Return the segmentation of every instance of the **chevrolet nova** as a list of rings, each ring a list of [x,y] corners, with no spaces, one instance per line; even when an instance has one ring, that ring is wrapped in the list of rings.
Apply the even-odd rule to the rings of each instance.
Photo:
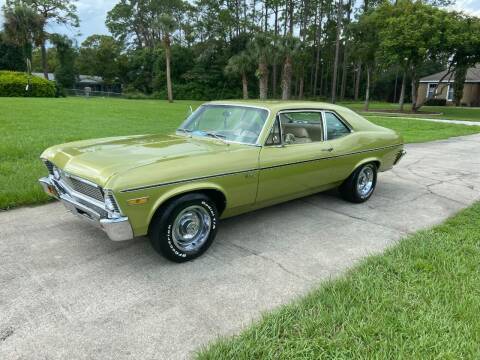
[[[206,103],[193,112],[173,134],[115,137],[74,142],[50,147],[40,155],[48,170],[48,176],[39,180],[46,193],[58,199],[73,213],[103,229],[112,240],[118,241],[148,234],[155,250],[177,263],[190,260],[205,252],[214,239],[221,219],[337,187],[345,199],[354,203],[364,202],[372,196],[377,182],[377,173],[391,169],[405,154],[402,137],[393,131],[373,124],[347,108],[330,104],[313,102],[282,102],[226,101]]]

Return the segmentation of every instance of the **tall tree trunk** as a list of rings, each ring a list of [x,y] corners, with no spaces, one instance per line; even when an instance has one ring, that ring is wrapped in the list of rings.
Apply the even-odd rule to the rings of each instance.
[[[48,79],[48,72],[47,53],[45,44],[45,40],[42,40],[41,45],[41,54],[42,68],[45,79],[49,80]]]
[[[322,4],[323,6],[323,0],[319,0],[319,9],[318,22],[316,26],[316,45],[315,68],[314,74],[313,91],[313,95],[315,98],[317,91],[317,84],[319,72],[320,62],[320,51],[321,41],[320,43],[321,38],[322,22],[323,14],[322,10],[323,10]]]
[[[268,8],[267,1],[264,1],[264,32],[267,32],[268,30]]]
[[[171,77],[171,64],[170,66],[171,58],[170,37],[169,33],[165,33],[164,39],[165,51],[166,68],[167,88],[167,94],[169,103],[173,102],[173,95]]]
[[[347,72],[348,49],[348,31],[345,31],[345,38],[343,56],[342,75],[341,82],[340,99],[344,99],[346,90]],[[349,0],[348,4],[347,21],[347,29],[350,22],[352,7],[352,0]]]
[[[398,80],[398,69],[396,69],[395,78],[394,88],[394,92],[393,103],[396,103],[397,94]]]
[[[302,72],[299,81],[298,99],[303,99],[304,95],[304,75],[302,70]]]
[[[463,64],[462,65],[458,65],[455,70],[455,74],[453,86],[454,90],[453,91],[455,106],[461,106],[461,101],[463,97],[463,92],[465,83],[466,75],[469,67]]]
[[[282,100],[286,100],[290,99],[291,93],[292,70],[292,56],[288,53],[285,58],[285,60],[282,73],[282,81],[281,85],[282,89]]]
[[[361,80],[361,76],[362,64],[360,63],[358,63],[355,80],[355,84],[354,99],[356,101],[358,101],[359,97],[360,84]]]
[[[405,90],[406,88],[406,80],[407,74],[405,69],[403,72],[401,89],[400,94],[399,104],[400,106],[400,111],[404,111]]]
[[[417,112],[418,109],[417,104],[417,78],[416,69],[414,65],[412,68],[412,77],[411,84],[412,88],[411,90],[412,102],[412,106],[411,108],[412,112]]]
[[[294,0],[289,0],[289,34],[292,35],[293,33],[294,17],[293,19],[294,7]]]
[[[245,34],[247,30],[246,26],[247,27],[248,20],[247,19],[247,1],[245,0],[243,0],[243,31]]]
[[[276,54],[273,55],[272,74],[272,97],[276,99],[277,83],[277,58]],[[278,33],[278,16],[279,12],[278,3],[277,1],[275,5],[274,16],[274,31],[273,48],[276,49],[276,45]]]
[[[365,97],[364,110],[367,111],[369,110],[370,90],[370,83],[371,71],[370,66],[367,66],[366,69],[367,76],[366,89]]]
[[[245,72],[242,72],[242,83],[243,99],[248,99],[248,82],[247,77]]]
[[[260,100],[266,100],[268,95],[268,67],[266,59],[261,59],[259,62],[258,72],[259,78],[259,96]]]
[[[339,0],[338,4],[337,15],[337,29],[336,34],[335,55],[333,73],[332,77],[331,102],[334,103],[336,102],[337,82],[338,71],[339,55],[340,41],[341,25],[342,13],[343,1]]]

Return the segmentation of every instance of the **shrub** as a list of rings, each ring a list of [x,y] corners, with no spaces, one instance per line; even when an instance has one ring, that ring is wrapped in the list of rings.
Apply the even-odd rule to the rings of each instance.
[[[173,97],[177,100],[207,100],[222,99],[241,98],[242,95],[240,86],[231,87],[226,85],[222,87],[214,87],[204,84],[194,82],[190,82],[185,84],[181,84],[173,83]],[[166,88],[153,93],[153,97],[157,99],[167,99],[167,93]]]
[[[424,105],[429,106],[446,106],[446,99],[439,99],[431,98],[426,101]]]
[[[57,91],[56,90],[55,83],[39,77],[34,76],[30,76],[26,73],[9,71],[0,71],[0,97],[55,97]],[[29,84],[29,88],[26,91],[27,84]]]

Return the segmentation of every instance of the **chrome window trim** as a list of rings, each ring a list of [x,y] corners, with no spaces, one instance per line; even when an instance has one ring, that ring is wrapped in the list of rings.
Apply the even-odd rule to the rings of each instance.
[[[327,127],[326,118],[325,116],[327,112],[332,113],[349,131],[349,133],[341,137],[349,136],[354,132],[355,132],[351,125],[336,112],[332,110],[324,110],[323,119],[324,117],[324,127],[325,141],[337,140],[335,139],[328,139],[327,134]]]
[[[278,119],[279,123],[280,132],[281,140],[281,145],[269,145],[265,144],[264,146],[268,146],[270,147],[274,146],[281,147],[296,145],[310,145],[313,143],[320,143],[325,141],[325,130],[323,118],[324,118],[323,111],[325,110],[317,109],[294,109],[290,110],[286,109],[288,110],[279,110],[276,115],[276,119]],[[290,113],[292,112],[319,112],[321,115],[321,119],[319,124],[321,128],[322,132],[322,140],[309,143],[297,144],[284,144],[283,139],[283,132],[279,115],[283,113]],[[273,126],[276,124],[274,123],[270,129],[271,132],[273,128]]]
[[[265,142],[263,146],[268,147],[283,147],[285,146],[283,142],[283,131],[280,122],[279,114],[278,112],[275,116],[274,122],[273,123],[269,131],[268,130],[268,135],[265,140]],[[267,144],[267,141],[270,134],[273,130],[275,126],[278,122],[280,138],[280,144]]]

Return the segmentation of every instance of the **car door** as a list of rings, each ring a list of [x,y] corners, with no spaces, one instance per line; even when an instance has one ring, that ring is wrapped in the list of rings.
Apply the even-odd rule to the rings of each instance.
[[[324,141],[323,120],[322,110],[291,110],[279,112],[265,144],[259,154],[259,166],[260,170],[257,197],[256,203],[266,205],[276,203],[321,190],[324,185],[331,182],[330,172],[333,162],[321,160],[331,157],[332,148]]]

